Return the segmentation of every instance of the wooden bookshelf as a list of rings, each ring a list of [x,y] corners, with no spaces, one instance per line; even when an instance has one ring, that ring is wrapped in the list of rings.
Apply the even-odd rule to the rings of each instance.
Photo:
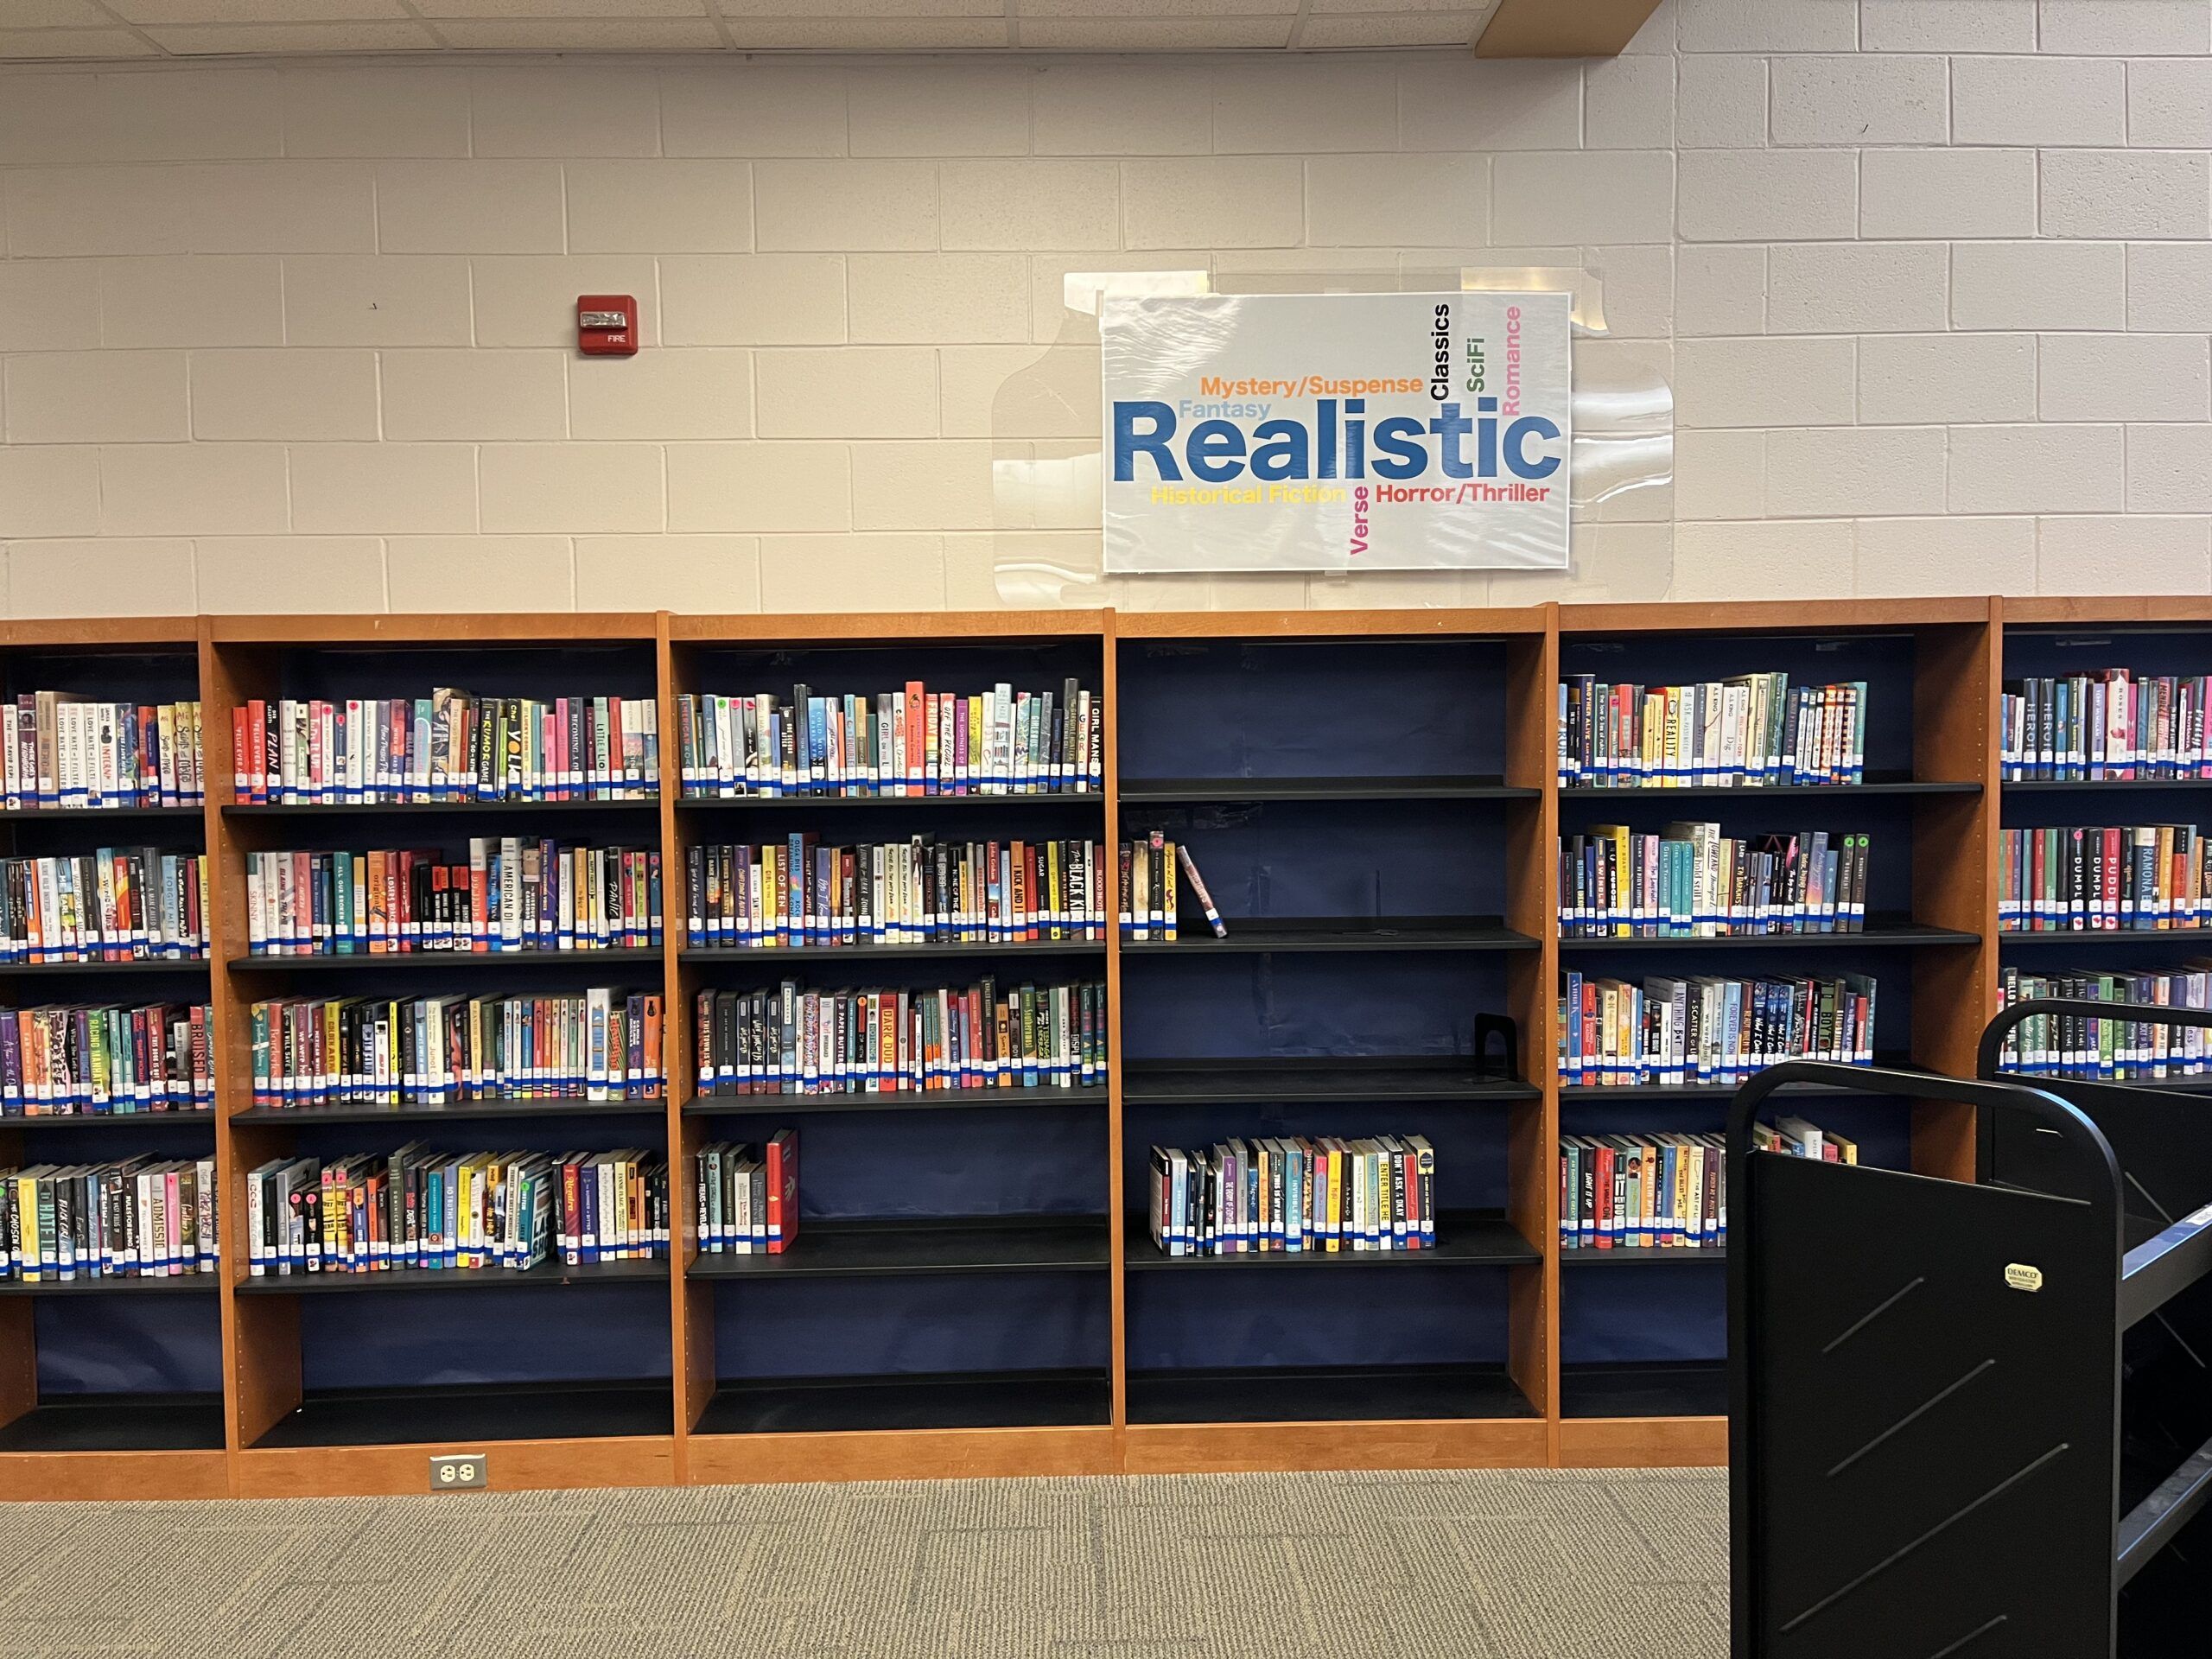
[[[888,616],[608,614],[126,619],[10,624],[0,642],[10,694],[53,672],[160,672],[203,702],[208,801],[187,811],[16,814],[0,824],[5,850],[75,850],[122,836],[209,851],[218,1110],[87,1122],[0,1118],[0,1161],[111,1155],[213,1140],[224,1198],[224,1268],[199,1295],[0,1294],[0,1497],[318,1495],[426,1491],[430,1452],[486,1451],[495,1487],[1309,1468],[1687,1465],[1725,1458],[1713,1352],[1586,1363],[1578,1298],[1664,1298],[1655,1284],[1719,1285],[1719,1250],[1647,1264],[1562,1261],[1554,1159],[1579,1122],[1702,1128],[1727,1090],[1561,1087],[1554,1058],[1560,969],[1609,961],[1620,942],[1560,938],[1554,892],[1557,836],[1659,807],[1641,791],[1559,788],[1553,689],[1598,649],[1607,677],[1652,680],[1834,660],[1834,678],[1869,677],[1891,723],[1860,787],[1669,791],[1668,813],[1871,826],[1895,876],[1891,911],[1865,935],[1764,942],[1794,972],[1866,963],[1884,978],[1883,1058],[1964,1076],[2011,953],[2056,961],[2063,942],[1997,935],[1998,698],[2007,638],[2103,630],[2211,639],[2212,601],[1963,599],[1325,613],[985,612]],[[526,832],[659,847],[667,915],[660,949],[469,965],[471,984],[654,984],[665,998],[664,1098],[642,1102],[506,1101],[442,1108],[279,1111],[251,1105],[245,1006],[272,985],[405,987],[408,968],[247,958],[242,870],[249,850]],[[1301,873],[1270,844],[1273,899],[1217,940],[1065,945],[709,950],[686,947],[680,911],[687,849],[805,830],[868,839],[967,833],[1101,838],[1159,821],[1287,826],[1281,846],[1363,822],[1467,849],[1495,896],[1444,907],[1478,878],[1445,865],[1433,915],[1293,904]],[[594,1274],[553,1270],[463,1287],[273,1287],[244,1272],[243,1172],[285,1150],[378,1151],[447,1125],[494,1144],[664,1145],[671,1165],[671,1259]],[[444,684],[514,671],[579,688],[620,664],[626,695],[658,696],[666,779],[657,801],[482,807],[251,808],[232,799],[229,709],[280,687],[390,682],[446,662]],[[1103,791],[1030,798],[683,800],[675,774],[677,696],[889,673],[898,681],[1073,673],[1107,705]],[[987,961],[1003,976],[1105,980],[1110,1065],[1098,1086],[931,1097],[697,1095],[690,1004],[700,988],[835,974],[838,982],[962,982]],[[1166,1262],[1146,1238],[1130,1175],[1153,1138],[1249,1134],[1263,1112],[1452,1135],[1482,1149],[1484,1199],[1447,1205],[1460,1227],[1435,1260]],[[998,1179],[1026,1174],[1022,1136],[1080,1179],[1080,1207],[1022,1208],[1020,1181],[967,1209],[874,1213],[861,1181],[842,1213],[809,1217],[787,1257],[702,1255],[685,1167],[701,1144],[799,1126],[804,1190],[829,1194],[925,1134],[958,1137]],[[1160,1046],[1160,997],[1228,1000],[1227,984],[1284,995],[1424,974],[1465,984],[1519,1033],[1511,1071],[1467,1046],[1382,1060]],[[1160,702],[1206,664],[1295,686],[1302,660],[1340,686],[1441,674],[1475,733],[1413,749],[1235,754],[1160,741]],[[1183,1352],[1161,1308],[1203,1309],[1233,1326],[1243,1296],[1466,1297],[1480,1344],[1379,1363],[1359,1340],[1336,1353]],[[470,1386],[406,1357],[405,1319],[473,1320],[526,1348],[598,1298],[624,1298],[620,1375],[505,1372]],[[142,1312],[154,1336],[194,1344],[208,1389],[175,1395],[70,1392],[63,1369],[71,1319]],[[850,1310],[876,1322],[969,1308],[1019,1328],[938,1371],[801,1352]],[[1972,1114],[1938,1104],[1903,1119],[1888,1141],[1904,1165],[1955,1175],[1973,1166]],[[1622,971],[1768,962],[1755,941],[1639,943]],[[0,972],[0,1004],[90,995],[103,970]],[[373,1386],[348,1373],[342,1322],[390,1305],[429,1312],[389,1316]],[[2014,810],[2073,810],[2073,797],[2015,785]],[[1267,710],[1230,700],[1215,719],[1261,734]],[[1799,1109],[1874,1109],[1825,1095]]]

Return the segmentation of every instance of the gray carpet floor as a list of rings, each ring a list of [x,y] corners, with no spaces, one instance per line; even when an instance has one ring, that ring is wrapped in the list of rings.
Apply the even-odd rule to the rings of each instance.
[[[1726,1650],[1726,1496],[1722,1476],[1705,1471],[1388,1473],[1027,1480],[543,1493],[219,1503],[0,1505],[0,1655],[146,1656],[161,1659],[1720,1659]]]

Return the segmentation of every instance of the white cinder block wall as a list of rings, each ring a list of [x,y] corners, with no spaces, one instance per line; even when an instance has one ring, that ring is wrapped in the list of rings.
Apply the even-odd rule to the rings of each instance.
[[[1626,55],[1605,63],[1480,63],[1454,51],[1294,58],[289,66],[0,74],[0,529],[10,614],[295,608],[925,608],[1035,602],[1274,606],[1961,592],[2205,591],[2212,575],[2212,0],[1669,0]],[[1063,590],[1055,572],[1096,569],[1095,330],[1061,305],[1066,270],[1206,267],[1219,275],[1427,270],[1463,264],[1584,267],[1602,277],[1610,337],[1580,349],[1589,381],[1662,378],[1676,397],[1677,478],[1583,512],[1572,576],[1191,579]],[[569,350],[576,294],[636,293],[650,346],[629,362],[585,362]]]

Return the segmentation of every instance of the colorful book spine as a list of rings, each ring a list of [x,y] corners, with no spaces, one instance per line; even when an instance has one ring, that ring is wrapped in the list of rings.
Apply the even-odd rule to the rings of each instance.
[[[1707,938],[1864,931],[1866,920],[1870,838],[1865,834],[1820,831],[1742,838],[1726,837],[1717,823],[1669,823],[1660,834],[1637,832],[1624,825],[1600,825],[1560,841],[1558,881],[1560,926],[1567,937]]]
[[[167,1278],[215,1272],[219,1257],[219,1185],[213,1158],[167,1160],[139,1157],[118,1161],[36,1166],[0,1170],[0,1278],[33,1285],[110,1279]]]
[[[2150,1080],[2206,1075],[2212,1055],[2207,1031],[2197,1027],[2070,1015],[2038,1014],[2029,1017],[2005,1039],[2003,1068],[2032,1075],[2090,1080]],[[2047,998],[2146,1003],[2199,1009],[2212,1008],[2212,960],[2197,960],[2174,968],[2138,972],[2025,972],[2008,965],[2000,975],[2001,1006]]]
[[[1106,847],[1085,841],[938,842],[920,836],[906,842],[834,845],[802,831],[777,842],[696,845],[685,855],[688,943],[699,948],[770,949],[810,945],[866,947],[932,943],[1017,944],[1042,941],[1104,939]]]
[[[2206,707],[2212,696],[2212,676],[2145,675],[2124,667],[2007,681],[2000,694],[2000,768],[2004,781],[2177,781],[2212,777],[2212,753],[2207,753]]]
[[[702,1096],[853,1094],[994,1089],[1070,1088],[1103,1084],[1107,1076],[1107,1001],[1103,982],[1004,986],[988,977],[966,987],[807,988],[791,980],[774,988],[702,991],[694,1006],[696,1086]]]
[[[201,960],[207,953],[207,868],[204,855],[148,848],[103,848],[81,855],[0,859],[0,962],[45,964]]]
[[[1560,683],[1555,706],[1560,783],[1562,787],[1739,788],[1780,785],[1851,785],[1864,782],[1868,685],[1863,680],[1822,685],[1792,685],[1786,672],[1761,672],[1725,680],[1672,686],[1607,683],[1583,674]]]
[[[556,995],[307,998],[257,1001],[248,1010],[255,1104],[300,1109],[327,1105],[439,1103],[496,1098],[621,1100],[658,1097],[664,1091],[661,997],[654,993],[597,988]]]
[[[1855,973],[1833,977],[1652,976],[1637,982],[1572,971],[1564,975],[1560,1005],[1559,1071],[1562,1084],[1591,1086],[1737,1086],[1764,1067],[1794,1058],[1864,1065],[1874,1064],[1877,987],[1873,977]]]
[[[28,1116],[137,1114],[212,1109],[213,1105],[210,1005],[150,1004],[147,1005],[48,1005],[0,1010],[0,1111]]]
[[[1155,1246],[1167,1256],[1433,1251],[1439,1248],[1436,1153],[1431,1142],[1420,1135],[1384,1135],[1358,1138],[1290,1136],[1235,1139],[1200,1148],[1151,1147],[1147,1182],[1148,1225]]]
[[[10,717],[0,736],[0,780],[7,811],[91,810],[197,805],[204,800],[200,743],[200,704],[195,700],[156,703],[103,702],[54,690],[18,693],[6,708]]]
[[[422,698],[252,698],[233,710],[234,792],[240,803],[323,805],[651,799],[658,792],[659,758],[657,699],[580,695],[543,699],[486,696],[441,687]]]
[[[249,951],[259,956],[362,955],[423,952],[565,952],[649,948],[662,942],[662,874],[658,851],[643,848],[604,847],[511,836],[471,839],[466,855],[427,849],[252,852],[245,859]]]
[[[1103,790],[1103,703],[1071,677],[1056,690],[1019,690],[1005,681],[982,691],[931,691],[921,680],[873,693],[823,695],[804,683],[782,692],[745,695],[679,694],[677,702],[681,788],[690,798],[827,796],[887,798],[1099,792]]]
[[[1998,918],[2000,930],[2007,932],[2170,931],[2212,927],[2212,855],[2202,830],[2190,823],[2126,826],[2047,826],[2000,830]]]

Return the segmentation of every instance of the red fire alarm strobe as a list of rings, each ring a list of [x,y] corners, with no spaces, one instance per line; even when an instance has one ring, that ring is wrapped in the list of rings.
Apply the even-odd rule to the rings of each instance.
[[[588,295],[578,297],[577,310],[580,349],[584,354],[628,356],[638,352],[637,302],[632,296]]]

